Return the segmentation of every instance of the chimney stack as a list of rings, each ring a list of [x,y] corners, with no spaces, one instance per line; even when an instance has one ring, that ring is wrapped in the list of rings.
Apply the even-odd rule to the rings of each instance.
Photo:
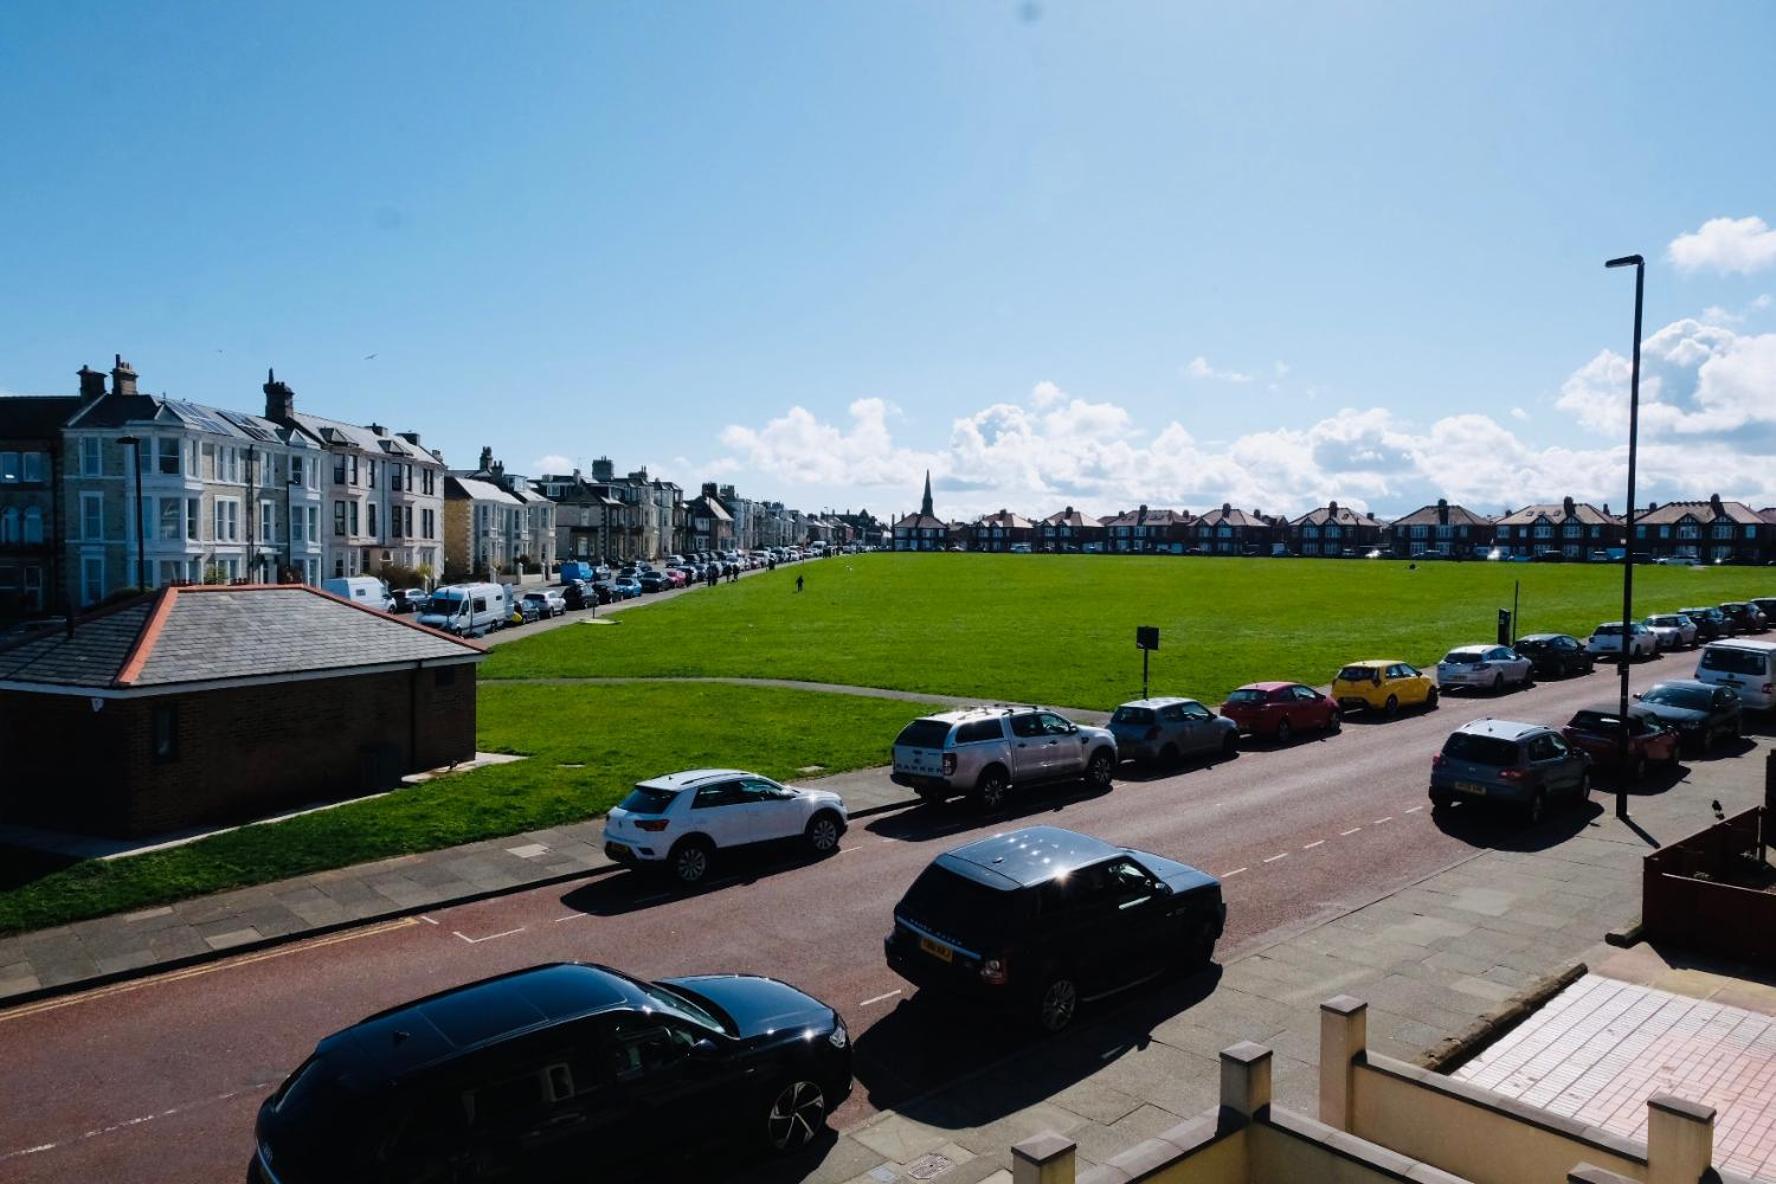
[[[421,447],[421,441],[420,434],[415,431],[404,431],[397,434],[410,445],[417,447]]]
[[[1437,502],[1437,507],[1438,521],[1439,525],[1448,525],[1449,521],[1449,508],[1446,499],[1439,498]]]
[[[84,404],[102,398],[106,394],[105,375],[83,364],[78,373],[80,384],[80,398]]]
[[[1231,514],[1231,504],[1227,502],[1224,502],[1221,508],[1223,515],[1226,516]]]
[[[276,380],[274,371],[268,367],[268,378],[262,389],[266,398],[265,418],[280,423],[288,421],[293,413],[294,392],[287,383]]]
[[[138,394],[137,383],[138,375],[131,365],[122,359],[120,355],[114,355],[114,367],[111,373],[112,379],[112,393],[121,396],[134,396]]]
[[[374,423],[367,425],[369,431],[374,435],[380,438],[384,438],[388,436],[388,431],[385,426]]]
[[[1564,498],[1563,506],[1565,514],[1569,518],[1574,517],[1576,510],[1576,504],[1574,498],[1569,495]]]
[[[491,474],[493,466],[493,453],[490,446],[483,446],[480,452],[478,471]]]
[[[1710,497],[1709,502],[1711,509],[1716,516],[1724,516],[1724,510],[1722,500],[1718,493],[1713,493]]]
[[[1339,507],[1335,500],[1330,500],[1328,504],[1328,521],[1336,521]]]

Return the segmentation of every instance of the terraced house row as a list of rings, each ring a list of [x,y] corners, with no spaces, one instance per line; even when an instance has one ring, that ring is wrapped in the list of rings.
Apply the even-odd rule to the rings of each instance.
[[[1334,501],[1293,518],[1225,504],[1203,513],[1143,505],[1118,514],[1092,517],[1070,506],[1037,520],[1004,509],[969,521],[945,521],[934,514],[928,474],[921,511],[898,518],[891,530],[893,550],[1228,555],[1294,555],[1306,557],[1346,557],[1549,559],[1577,562],[1618,560],[1629,550],[1625,518],[1609,509],[1566,497],[1562,502],[1531,504],[1493,516],[1441,499],[1395,519],[1383,519]],[[1633,553],[1649,560],[1678,559],[1704,563],[1776,563],[1776,508],[1759,509],[1715,494],[1706,499],[1651,504],[1635,513]]]
[[[82,366],[76,395],[0,397],[0,621],[92,607],[125,590],[205,583],[309,583],[362,574],[382,576],[395,586],[551,573],[559,559],[656,559],[673,552],[880,539],[883,528],[868,514],[814,515],[738,496],[733,486],[709,484],[687,503],[680,486],[639,471],[619,479],[610,460],[600,458],[591,475],[528,477],[509,471],[485,446],[474,469],[449,469],[440,450],[424,446],[420,433],[330,418],[299,409],[294,388],[268,371],[258,412],[244,412],[143,391],[136,370],[119,355],[108,374]]]

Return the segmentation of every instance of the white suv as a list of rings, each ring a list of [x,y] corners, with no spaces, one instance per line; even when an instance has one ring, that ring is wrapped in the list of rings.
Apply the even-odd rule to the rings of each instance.
[[[606,817],[605,853],[620,864],[665,867],[684,886],[703,882],[719,851],[761,843],[799,839],[811,854],[821,856],[836,851],[848,822],[843,798],[833,792],[787,787],[761,775],[733,769],[700,769],[643,781]]]
[[[1600,623],[1585,643],[1588,653],[1599,659],[1621,659],[1623,652],[1623,628],[1620,621]],[[1628,652],[1629,660],[1654,657],[1658,650],[1657,636],[1645,625],[1637,621],[1629,623]]]

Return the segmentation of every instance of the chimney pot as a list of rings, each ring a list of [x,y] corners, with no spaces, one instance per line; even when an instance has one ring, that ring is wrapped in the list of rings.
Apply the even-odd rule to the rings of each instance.
[[[103,397],[106,393],[105,382],[105,375],[83,364],[78,373],[80,384],[80,397],[83,402],[90,402]]]
[[[268,375],[266,383],[262,387],[266,400],[265,418],[278,423],[289,420],[293,414],[294,391],[288,384],[276,379],[274,371],[268,367]]]
[[[122,396],[133,396],[138,394],[137,373],[129,363],[121,358],[120,354],[114,356],[114,367],[112,371],[112,393]]]
[[[421,442],[420,434],[416,431],[406,431],[398,433],[401,439],[416,447],[420,446]]]
[[[1224,515],[1227,515],[1231,513],[1231,506],[1229,502],[1224,502],[1221,508]]]

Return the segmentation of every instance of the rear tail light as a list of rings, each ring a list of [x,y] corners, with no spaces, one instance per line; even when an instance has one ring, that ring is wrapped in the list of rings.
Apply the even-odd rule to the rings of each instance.
[[[1160,729],[1156,726],[1151,726],[1145,731],[1144,739],[1150,741],[1158,738],[1160,734]]]
[[[957,765],[957,756],[953,753],[944,753],[941,758],[941,769],[945,775],[954,773]]]
[[[990,985],[1004,985],[1008,980],[1008,974],[1005,962],[1000,959],[987,959],[982,962],[979,973],[981,980]]]
[[[1443,753],[1439,752],[1433,755],[1432,763],[1433,768],[1442,767],[1446,762],[1446,758]]]
[[[1519,781],[1524,780],[1527,776],[1527,771],[1516,768],[1507,768],[1501,770],[1499,775],[1502,780],[1511,781]]]
[[[638,820],[635,824],[637,829],[646,832],[655,833],[665,831],[669,825],[669,821],[665,819],[654,819],[650,820]]]
[[[1776,694],[1776,683],[1767,682],[1762,685],[1762,693],[1766,695]]]

